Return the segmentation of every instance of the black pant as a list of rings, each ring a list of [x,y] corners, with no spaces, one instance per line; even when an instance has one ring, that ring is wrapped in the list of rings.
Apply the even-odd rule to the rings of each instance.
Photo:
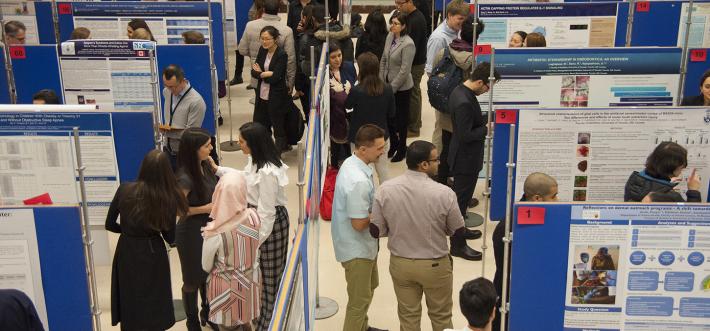
[[[449,146],[452,138],[452,133],[446,130],[442,130],[442,149],[439,156],[440,161],[438,171],[437,177],[438,182],[445,185],[447,184],[447,180],[450,175],[450,171],[448,163]]]
[[[281,109],[276,109],[279,107],[269,107],[269,103],[275,100],[264,100],[259,97],[257,88],[257,91],[255,106],[253,117],[253,121],[264,125],[271,133],[272,127],[274,137],[278,139],[286,139],[285,122],[285,110]]]
[[[457,200],[461,214],[465,217],[468,208],[468,204],[473,195],[478,177],[478,171],[474,174],[454,174],[454,185],[453,189],[457,196]],[[463,237],[455,235],[451,237],[450,241],[452,249],[465,246],[467,241]]]
[[[234,74],[235,78],[238,77],[242,77],[243,70],[244,64],[244,56],[239,53],[240,52],[235,50],[236,59],[235,62],[235,72]]]
[[[396,112],[394,119],[391,120],[390,131],[391,144],[389,148],[395,150],[399,153],[406,152],[407,146],[406,142],[407,138],[407,131],[409,111],[410,103],[411,89],[403,91],[399,91],[395,93]]]
[[[295,90],[304,93],[303,95],[299,97],[303,112],[306,118],[306,123],[309,119],[310,107],[310,81],[308,77],[303,73],[299,71],[296,75],[295,80]]]
[[[332,167],[338,168],[343,161],[348,158],[351,154],[350,144],[346,142],[346,143],[341,144],[334,142],[331,138],[330,153],[330,163]]]

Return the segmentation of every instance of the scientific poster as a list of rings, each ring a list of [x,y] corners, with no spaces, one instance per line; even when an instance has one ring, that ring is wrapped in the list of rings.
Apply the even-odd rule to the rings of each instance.
[[[710,328],[710,262],[707,257],[710,244],[710,210],[705,206],[633,206],[629,205],[607,206],[572,206],[564,320],[565,330],[705,330]]]
[[[107,110],[123,110],[127,111],[146,110],[150,111],[154,109],[153,87],[151,83],[151,67],[149,51],[155,47],[155,43],[120,40],[84,40],[63,42],[60,48],[60,66],[66,104],[80,104],[97,105],[98,109]]]
[[[80,127],[80,139],[83,163],[86,168],[85,174],[90,224],[103,224],[111,201],[119,183],[118,170],[115,151],[111,114],[51,113],[29,113],[0,113],[0,195],[5,205],[22,205],[23,200],[43,194],[48,192],[54,204],[69,203],[74,204],[80,202],[80,194],[74,156],[75,150],[72,133],[72,127]]]
[[[645,48],[549,49],[519,48],[496,51],[494,62],[501,76],[501,80],[493,88],[493,99],[495,108],[538,107],[612,107],[635,106],[673,106],[678,89],[681,48]],[[484,110],[488,109],[488,97],[478,98]],[[489,61],[489,56],[481,56],[480,60]]]
[[[485,24],[485,31],[477,41],[481,44],[490,44],[497,48],[507,48],[510,37],[515,31],[522,31],[528,33],[536,32],[545,36],[547,47],[563,47],[567,48],[580,47],[614,47],[616,39],[616,28],[618,7],[618,3],[592,3],[522,4],[483,4],[479,5],[479,13],[481,21]]]
[[[710,47],[710,34],[708,31],[710,28],[710,3],[705,3],[693,2],[693,10],[691,18],[690,35],[689,33],[688,46],[690,48],[706,48]],[[678,47],[683,47],[685,42],[686,22],[689,5],[687,2],[682,4],[680,22],[678,29]]]
[[[693,168],[702,178],[701,192],[702,198],[707,198],[710,175],[710,110],[687,108],[618,109],[520,109],[518,126],[515,192],[523,192],[524,179],[532,172],[544,172],[557,179],[559,187],[559,201],[623,201],[625,184],[632,172],[643,170],[646,158],[658,144],[664,141],[674,141],[688,149],[688,166],[681,175],[683,181],[676,188],[683,195],[686,189],[685,181]]]
[[[16,289],[22,291],[31,299],[44,326],[48,331],[48,324],[41,273],[33,210],[29,208],[24,209],[0,209],[0,289]]]
[[[85,27],[91,30],[93,39],[127,39],[127,25],[133,18],[140,18],[146,21],[157,43],[162,45],[167,44],[182,44],[182,33],[189,30],[200,31],[209,40],[208,17],[207,3],[164,3],[148,2],[137,5],[130,3],[115,3],[107,4],[86,2],[73,4],[73,13],[74,27]],[[222,22],[213,22],[218,25]]]
[[[3,22],[5,24],[11,21],[17,21],[22,23],[26,26],[25,37],[25,45],[36,45],[40,44],[35,10],[34,1],[1,0],[0,3],[0,18]]]

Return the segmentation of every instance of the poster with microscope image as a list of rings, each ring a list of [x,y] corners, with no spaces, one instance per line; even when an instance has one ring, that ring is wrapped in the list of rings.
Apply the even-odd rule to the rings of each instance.
[[[705,201],[708,197],[708,185],[710,177],[710,110],[686,108],[556,108],[542,109],[528,108],[519,110],[518,144],[516,167],[515,192],[522,192],[524,181],[531,172],[544,172],[557,179],[560,201],[601,201],[624,201],[624,186],[633,171],[643,171],[646,158],[659,143],[672,140],[688,149],[688,166],[677,179],[675,189],[684,196],[688,177],[694,168],[701,177],[701,195]]]

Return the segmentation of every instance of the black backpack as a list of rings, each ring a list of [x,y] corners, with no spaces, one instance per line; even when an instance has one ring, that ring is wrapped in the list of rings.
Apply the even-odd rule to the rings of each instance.
[[[449,51],[449,47],[444,48],[444,54],[441,60],[433,70],[431,75],[427,83],[429,101],[432,107],[443,113],[448,113],[448,100],[451,93],[463,80],[463,70],[457,66]]]

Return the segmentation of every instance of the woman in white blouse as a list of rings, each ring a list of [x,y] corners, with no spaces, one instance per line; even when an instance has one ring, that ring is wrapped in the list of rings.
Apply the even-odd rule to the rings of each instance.
[[[287,201],[284,189],[288,183],[287,165],[281,161],[274,142],[268,129],[259,123],[250,122],[241,126],[239,130],[239,142],[243,153],[249,156],[249,160],[244,169],[247,185],[247,201],[250,206],[256,208],[261,221],[259,232],[260,242],[260,265],[263,281],[260,315],[257,321],[256,330],[263,331],[267,329],[271,320],[276,296],[286,262],[288,242],[289,224],[289,219],[286,207]],[[218,177],[227,172],[236,170],[228,167],[216,166],[213,162],[212,167]]]

